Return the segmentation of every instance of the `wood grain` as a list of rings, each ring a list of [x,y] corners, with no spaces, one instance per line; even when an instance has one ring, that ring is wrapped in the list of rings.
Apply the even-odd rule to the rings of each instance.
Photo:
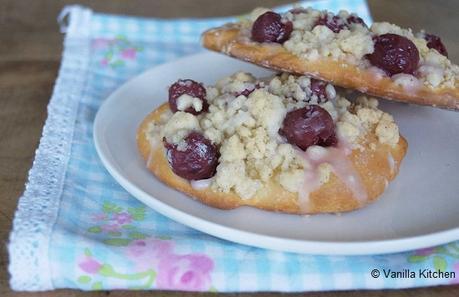
[[[28,171],[32,163],[46,116],[46,108],[58,70],[62,47],[62,39],[55,20],[58,13],[65,5],[77,2],[102,12],[166,18],[179,17],[204,17],[242,14],[257,6],[272,6],[292,2],[287,0],[243,0],[221,1],[203,0],[154,0],[114,0],[110,1],[68,0],[0,0],[0,191],[1,195],[0,220],[0,296],[12,297],[45,296],[53,297],[62,296],[76,297],[83,296],[111,296],[115,297],[160,296],[215,296],[215,294],[207,294],[172,292],[129,292],[123,291],[101,292],[82,292],[74,290],[60,290],[52,292],[34,293],[12,292],[8,286],[6,243],[18,197],[22,194]],[[374,19],[378,21],[385,20],[418,30],[422,28],[441,36],[453,61],[459,62],[459,34],[457,34],[459,1],[455,0],[434,1],[424,0],[369,0]],[[396,297],[414,296],[425,297],[431,296],[454,297],[459,295],[459,286],[440,287],[402,290],[397,291],[385,290],[358,292],[359,291],[289,294],[260,293],[256,294],[228,294],[227,296],[255,296],[270,297],[287,295],[298,296],[341,297],[379,297],[383,296]]]

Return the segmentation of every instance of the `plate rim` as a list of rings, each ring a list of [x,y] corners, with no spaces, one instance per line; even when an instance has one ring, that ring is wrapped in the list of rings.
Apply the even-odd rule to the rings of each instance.
[[[138,187],[121,174],[118,170],[108,159],[103,151],[102,139],[99,134],[103,116],[111,101],[116,99],[120,93],[127,89],[138,80],[161,67],[165,67],[202,56],[219,54],[209,52],[202,52],[184,57],[150,68],[126,81],[108,96],[100,106],[95,117],[93,127],[93,140],[98,155],[103,165],[110,174],[126,191],[149,207],[172,220],[221,239],[255,247],[278,251],[299,253],[303,254],[352,256],[359,255],[374,255],[410,251],[451,242],[459,239],[459,227],[425,234],[394,239],[372,240],[345,242],[341,241],[337,242],[329,241],[292,239],[273,236],[244,230],[219,224],[193,215],[180,210],[156,198]]]

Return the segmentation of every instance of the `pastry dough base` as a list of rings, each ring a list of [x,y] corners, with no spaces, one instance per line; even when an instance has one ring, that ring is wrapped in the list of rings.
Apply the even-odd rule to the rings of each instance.
[[[231,209],[246,205],[266,210],[289,213],[300,214],[331,213],[350,211],[361,207],[375,200],[385,190],[387,183],[397,175],[401,162],[407,150],[407,141],[401,136],[399,143],[394,147],[380,144],[377,140],[375,135],[367,135],[365,143],[361,144],[366,148],[362,151],[355,149],[349,157],[361,179],[368,196],[366,203],[360,203],[353,196],[352,191],[332,173],[329,181],[322,185],[315,191],[310,194],[310,206],[307,212],[301,210],[298,201],[298,194],[287,191],[280,184],[273,180],[253,197],[249,199],[242,199],[233,192],[226,193],[213,191],[209,188],[199,190],[192,187],[188,181],[174,174],[170,167],[166,157],[165,150],[161,140],[157,141],[158,145],[152,147],[146,136],[150,122],[159,121],[161,114],[169,110],[169,105],[165,103],[148,115],[141,124],[137,133],[137,143],[139,151],[148,164],[148,169],[160,180],[169,186],[178,190],[208,205],[222,209]],[[389,152],[395,161],[392,169],[388,159]],[[368,147],[372,143],[376,144],[376,149],[372,150]]]
[[[423,85],[412,89],[406,89],[395,83],[388,77],[379,77],[370,70],[361,69],[351,64],[329,58],[319,59],[314,61],[303,59],[288,51],[283,46],[274,43],[264,44],[250,41],[242,37],[237,24],[233,24],[209,30],[203,33],[202,40],[203,46],[211,50],[224,53],[233,57],[271,69],[279,71],[311,76],[321,80],[329,81],[334,85],[357,90],[372,95],[403,102],[432,106],[449,109],[459,110],[459,88],[452,88],[432,89]]]

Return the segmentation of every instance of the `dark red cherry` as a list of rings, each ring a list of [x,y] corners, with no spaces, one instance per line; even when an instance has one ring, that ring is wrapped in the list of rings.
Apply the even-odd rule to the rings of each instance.
[[[332,146],[333,146],[337,145],[338,141],[338,139],[335,132],[333,134],[324,141],[319,142],[318,145],[325,147]]]
[[[296,7],[298,8],[294,8],[288,11],[291,12],[289,13],[296,14],[307,13],[308,10],[306,8],[300,7]]]
[[[236,98],[237,97],[241,95],[248,97],[251,93],[257,89],[258,89],[262,88],[264,84],[262,83],[256,83],[253,87],[245,89],[241,92],[235,94]]]
[[[255,89],[255,88],[256,87],[252,88],[245,89],[241,92],[235,94],[236,98],[237,97],[241,95],[246,96],[244,97],[248,97]]]
[[[367,56],[371,64],[382,69],[390,76],[401,73],[414,74],[418,67],[419,59],[419,51],[413,42],[407,38],[396,34],[387,33],[373,38],[374,42],[374,53],[367,55]]]
[[[362,18],[361,18],[356,15],[352,14],[353,15],[350,15],[347,19],[348,24],[360,24],[364,26],[364,27],[368,27],[367,26]]]
[[[326,90],[327,83],[323,81],[311,78],[311,81],[310,88],[313,94],[317,96],[318,100],[316,100],[320,103],[323,103],[327,101],[328,101],[329,98],[327,97]]]
[[[284,119],[282,127],[279,131],[281,135],[285,136],[290,144],[296,145],[303,150],[306,150],[309,146],[316,145],[327,146],[336,144],[336,140],[333,120],[329,113],[324,109],[317,105],[311,105],[288,112]]]
[[[185,138],[186,146],[184,150],[178,150],[176,145],[170,144],[164,139],[164,145],[167,150],[167,158],[174,173],[183,178],[190,180],[197,180],[211,178],[215,173],[218,162],[219,153],[217,147],[211,143],[211,141],[204,137],[201,133],[196,132],[192,132]]]
[[[439,37],[435,35],[426,33],[425,35],[424,33],[424,38],[427,42],[427,47],[433,49],[437,50],[439,53],[447,57],[448,57],[448,54],[446,48]]]
[[[206,99],[206,90],[202,84],[190,79],[180,79],[169,87],[169,103],[170,109],[174,112],[178,112],[177,105],[177,99],[181,96],[185,94],[189,95],[192,97],[198,98],[202,100],[202,110],[198,112],[192,107],[188,108],[184,111],[195,115],[208,111],[208,103]]]
[[[293,29],[292,23],[288,21],[284,23],[281,19],[281,15],[271,11],[269,11],[259,16],[253,24],[251,33],[253,41],[262,42],[271,42],[282,43],[289,39],[291,33]]]
[[[322,25],[327,27],[332,31],[335,33],[338,33],[343,29],[349,28],[348,27],[346,23],[343,19],[338,16],[332,16],[327,14],[318,18],[314,26]]]

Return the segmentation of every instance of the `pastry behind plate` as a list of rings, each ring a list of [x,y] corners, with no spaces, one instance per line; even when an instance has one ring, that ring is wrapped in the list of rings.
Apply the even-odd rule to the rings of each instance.
[[[297,8],[280,15],[265,9],[256,9],[251,16],[243,21],[208,30],[202,37],[204,47],[271,69],[303,75],[307,75],[330,82],[337,86],[358,90],[364,93],[393,100],[424,105],[430,105],[450,109],[459,109],[459,66],[453,64],[447,57],[446,48],[437,36],[423,32],[414,34],[409,30],[387,23],[373,23],[370,29],[358,16],[342,11],[337,15],[312,9]]]

